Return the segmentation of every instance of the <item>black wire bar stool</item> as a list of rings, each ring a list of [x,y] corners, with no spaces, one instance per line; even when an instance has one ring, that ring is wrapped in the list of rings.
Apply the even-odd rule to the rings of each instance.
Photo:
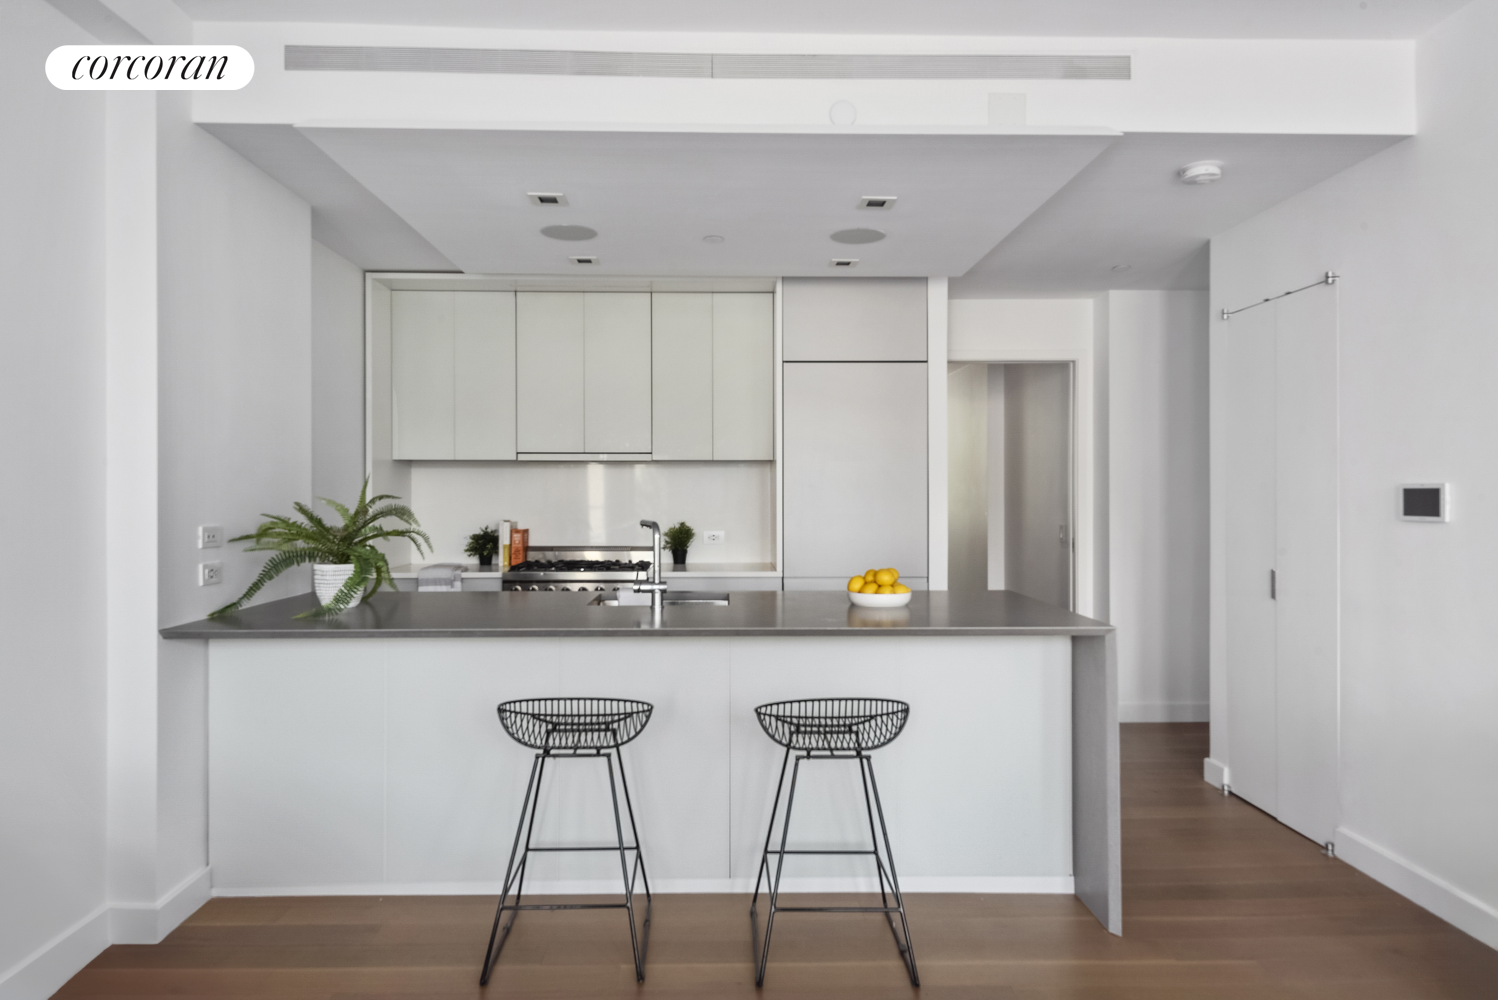
[[[920,985],[914,952],[870,752],[891,742],[902,730],[908,718],[909,704],[888,699],[831,698],[780,702],[761,705],[755,711],[763,730],[773,740],[786,748],[750,912],[756,968],[756,986],[763,986],[776,913],[782,912],[884,913],[913,987]],[[800,850],[786,847],[800,765],[809,760],[855,760],[859,763],[872,846],[870,850],[844,849]],[[882,906],[796,907],[779,905],[780,880],[787,855],[851,855],[874,857]],[[782,823],[779,848],[771,848],[786,771],[794,752],[795,760]],[[762,946],[758,934],[757,904],[762,880],[766,885],[769,907]],[[776,857],[772,875],[770,856]]]
[[[498,705],[498,715],[506,732],[520,744],[537,750],[533,764],[479,983],[485,986],[520,910],[624,909],[628,916],[637,982],[643,982],[651,919],[652,900],[620,749],[642,732],[653,711],[652,704],[636,700],[598,698],[555,698],[510,701]],[[601,846],[536,846],[531,841],[546,763],[565,758],[604,759],[608,766],[617,844]],[[533,852],[615,851],[619,853],[624,892],[623,903],[529,904],[521,903],[528,856]],[[642,882],[647,904],[642,927],[637,931],[634,906],[636,881]],[[622,786],[633,843],[627,846],[623,837],[618,790]],[[501,921],[507,910],[512,914],[501,928]],[[634,852],[634,865],[628,863],[628,852]],[[508,902],[512,885],[515,890],[513,903]],[[617,785],[615,779],[615,756],[617,760]]]

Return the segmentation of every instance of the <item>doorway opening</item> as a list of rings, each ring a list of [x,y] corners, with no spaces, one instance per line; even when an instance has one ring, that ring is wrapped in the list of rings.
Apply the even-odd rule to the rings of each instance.
[[[948,365],[949,521],[949,589],[953,591],[1010,590],[1069,610],[1076,607],[1074,363],[1070,362],[967,362]]]

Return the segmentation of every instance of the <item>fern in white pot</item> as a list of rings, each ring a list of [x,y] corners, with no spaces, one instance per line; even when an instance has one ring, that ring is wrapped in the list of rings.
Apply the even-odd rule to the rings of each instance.
[[[396,590],[386,556],[373,544],[383,539],[404,538],[414,543],[419,554],[433,545],[407,505],[386,502],[401,499],[392,495],[367,496],[367,478],[356,505],[351,509],[335,501],[321,498],[340,515],[342,525],[330,524],[302,502],[292,504],[304,520],[265,514],[266,519],[253,534],[239,536],[229,541],[252,541],[245,551],[275,552],[239,599],[209,614],[211,618],[235,613],[272,580],[293,566],[313,564],[315,590],[322,607],[295,617],[316,618],[336,616],[383,585]],[[384,527],[379,523],[390,518],[406,526]]]

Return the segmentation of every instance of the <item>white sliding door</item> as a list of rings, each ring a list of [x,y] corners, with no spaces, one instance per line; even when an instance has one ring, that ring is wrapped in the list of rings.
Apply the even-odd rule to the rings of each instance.
[[[1225,341],[1227,377],[1218,389],[1226,395],[1226,620],[1230,783],[1234,792],[1320,844],[1334,839],[1338,808],[1339,647],[1338,590],[1337,302],[1335,286],[1319,286],[1233,316]]]

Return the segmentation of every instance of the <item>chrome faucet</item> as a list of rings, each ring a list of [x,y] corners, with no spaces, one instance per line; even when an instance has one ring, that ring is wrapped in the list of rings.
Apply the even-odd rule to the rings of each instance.
[[[669,585],[661,580],[662,540],[662,533],[658,523],[650,520],[641,520],[640,525],[651,530],[653,538],[653,557],[650,570],[650,580],[644,583],[636,581],[632,587],[635,592],[650,592],[653,617],[658,623],[662,615],[665,594]]]

